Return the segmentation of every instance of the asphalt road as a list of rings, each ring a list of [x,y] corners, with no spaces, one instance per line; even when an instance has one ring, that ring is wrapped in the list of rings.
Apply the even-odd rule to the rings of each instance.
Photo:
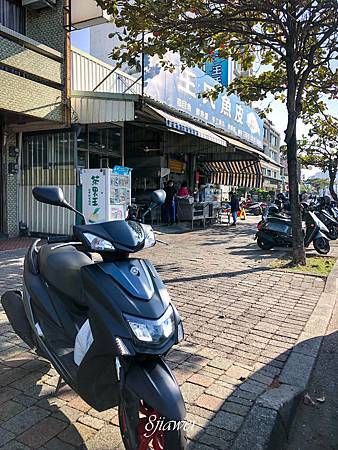
[[[319,357],[315,366],[310,382],[308,393],[315,402],[314,406],[302,404],[298,408],[295,419],[289,436],[289,440],[282,450],[338,450],[338,301],[337,301],[327,332],[322,344]],[[325,401],[321,403],[315,400],[325,397]]]

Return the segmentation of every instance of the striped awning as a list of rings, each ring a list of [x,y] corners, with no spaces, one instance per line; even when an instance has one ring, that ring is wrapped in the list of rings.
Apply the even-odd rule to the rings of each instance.
[[[193,135],[200,138],[213,142],[224,147],[228,147],[228,143],[225,137],[223,137],[217,133],[208,129],[204,128],[186,120],[184,120],[169,113],[149,105],[150,108],[157,114],[165,119],[167,127],[180,132]]]
[[[260,162],[251,160],[243,160],[239,161],[215,161],[202,163],[202,168],[208,177],[210,182],[213,184],[220,184],[230,186],[234,186],[250,188],[261,188],[263,183],[263,176]]]

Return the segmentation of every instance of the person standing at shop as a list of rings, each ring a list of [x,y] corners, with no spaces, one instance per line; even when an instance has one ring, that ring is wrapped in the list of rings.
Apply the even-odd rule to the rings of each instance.
[[[165,220],[166,224],[171,225],[176,221],[176,210],[175,197],[177,192],[174,186],[173,180],[169,180],[164,190],[165,190],[166,194],[166,199],[164,205],[164,210]]]
[[[180,188],[179,189],[177,193],[177,196],[180,197],[186,197],[190,195],[190,192],[187,186],[187,182],[185,181],[183,181]]]
[[[240,210],[239,200],[235,192],[232,192],[231,195],[230,205],[231,207],[231,212],[233,220],[232,226],[236,226],[237,222],[237,215]]]

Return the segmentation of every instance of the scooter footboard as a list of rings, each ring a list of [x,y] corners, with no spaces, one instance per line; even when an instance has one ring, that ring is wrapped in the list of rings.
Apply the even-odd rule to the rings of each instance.
[[[127,389],[140,399],[143,399],[146,403],[157,411],[160,415],[169,419],[179,421],[184,419],[186,414],[186,410],[183,398],[178,385],[170,369],[161,358],[154,359],[141,362],[133,362],[126,374],[125,379],[125,385]]]

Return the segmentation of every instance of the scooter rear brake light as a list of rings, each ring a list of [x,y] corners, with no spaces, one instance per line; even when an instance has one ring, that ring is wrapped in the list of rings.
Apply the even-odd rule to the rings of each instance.
[[[263,228],[263,223],[261,222],[260,221],[257,225],[257,229],[260,230]]]

